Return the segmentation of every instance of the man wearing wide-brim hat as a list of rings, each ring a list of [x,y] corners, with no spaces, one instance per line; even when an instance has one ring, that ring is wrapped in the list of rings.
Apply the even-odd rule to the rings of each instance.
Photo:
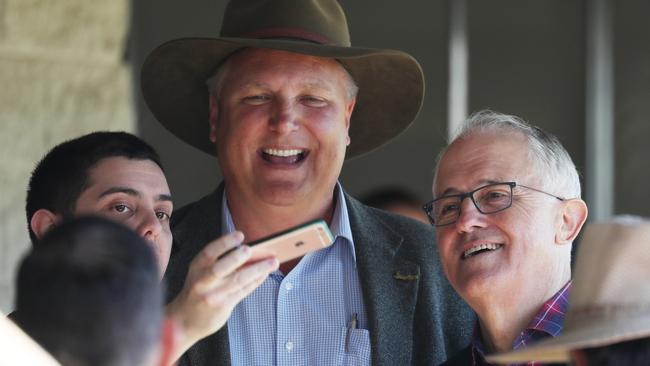
[[[174,249],[166,275],[171,298],[182,288],[190,261],[206,242],[235,230],[242,231],[248,243],[313,219],[325,219],[334,235],[334,245],[283,265],[235,308],[225,327],[196,344],[181,358],[180,365],[352,364],[356,365],[439,364],[468,341],[472,315],[441,274],[435,249],[432,229],[420,223],[366,207],[347,195],[337,180],[344,160],[372,151],[404,131],[416,117],[422,103],[424,84],[421,68],[411,56],[400,51],[351,48],[345,15],[336,0],[256,0],[230,2],[226,9],[220,39],[180,39],[163,44],[150,54],[142,69],[142,85],[145,101],[157,119],[171,132],[193,146],[217,157],[225,181],[212,194],[177,211],[173,217]]]
[[[633,366],[650,364],[650,259],[650,219],[631,216],[621,216],[606,222],[596,223],[587,227],[578,251],[575,268],[574,286],[566,317],[563,333],[556,338],[543,341],[522,350],[499,354],[488,357],[491,362],[508,364],[532,361],[568,363],[573,360],[577,366],[610,366],[618,365]]]

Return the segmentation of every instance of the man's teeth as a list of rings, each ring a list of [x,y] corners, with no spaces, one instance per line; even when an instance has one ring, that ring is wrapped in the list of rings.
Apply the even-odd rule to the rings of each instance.
[[[488,243],[486,244],[482,244],[471,248],[467,250],[463,253],[463,258],[467,258],[475,253],[476,253],[483,250],[494,250],[498,249],[503,246],[501,245],[503,244]]]
[[[304,150],[293,149],[289,150],[271,149],[264,149],[263,152],[269,155],[277,156],[282,157],[294,156],[302,153],[303,151]]]

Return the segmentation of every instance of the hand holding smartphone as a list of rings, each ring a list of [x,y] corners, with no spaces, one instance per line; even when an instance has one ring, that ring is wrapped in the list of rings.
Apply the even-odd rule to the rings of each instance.
[[[297,226],[247,244],[252,249],[252,254],[249,262],[254,262],[274,255],[278,260],[281,263],[303,256],[310,252],[327,247],[333,243],[334,239],[327,224],[321,219],[317,219]]]

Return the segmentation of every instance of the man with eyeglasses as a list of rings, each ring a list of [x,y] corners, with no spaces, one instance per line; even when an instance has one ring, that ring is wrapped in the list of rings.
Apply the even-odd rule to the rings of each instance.
[[[444,271],[454,288],[479,316],[472,341],[466,348],[446,362],[447,365],[487,365],[483,355],[523,347],[542,338],[556,336],[561,330],[571,284],[571,247],[587,216],[587,206],[580,198],[580,180],[572,160],[557,138],[515,117],[490,111],[481,111],[470,117],[453,140],[440,154],[432,187],[434,199],[424,207],[437,232],[437,242]]]

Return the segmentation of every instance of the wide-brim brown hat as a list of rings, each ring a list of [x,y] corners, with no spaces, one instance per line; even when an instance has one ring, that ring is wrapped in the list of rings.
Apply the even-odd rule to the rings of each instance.
[[[532,361],[565,363],[570,361],[570,351],[603,346],[639,338],[650,337],[650,259],[650,220],[635,217],[620,217],[608,222],[593,224],[587,227],[577,254],[574,279],[564,326],[562,332],[558,337],[546,340],[515,351],[488,356],[487,360],[491,363],[520,363]]]
[[[401,51],[351,47],[345,14],[336,0],[232,0],[226,8],[219,38],[183,38],[164,43],[151,52],[143,64],[141,75],[141,84],[144,100],[158,121],[176,136],[191,145],[209,154],[217,154],[214,144],[209,140],[208,103],[208,91],[206,81],[223,61],[235,52],[244,48],[262,48],[292,52],[313,56],[337,59],[351,75],[359,88],[356,104],[351,118],[349,131],[351,143],[346,152],[346,158],[354,157],[379,147],[405,130],[415,119],[421,107],[424,93],[424,77],[420,66],[414,58]]]

